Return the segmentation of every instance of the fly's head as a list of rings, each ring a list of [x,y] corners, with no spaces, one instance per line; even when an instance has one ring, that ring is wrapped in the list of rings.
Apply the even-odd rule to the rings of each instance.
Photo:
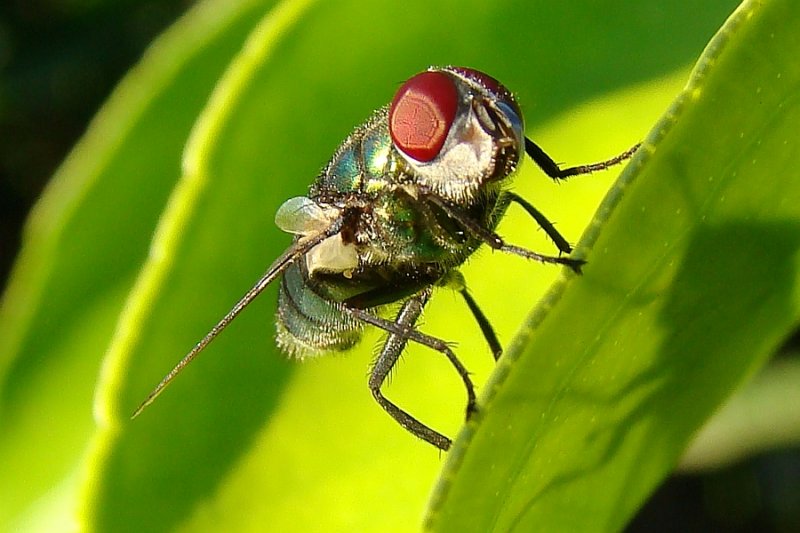
[[[410,174],[415,182],[456,203],[469,204],[480,195],[482,190],[511,175],[516,168],[524,150],[524,126],[521,111],[512,94],[497,80],[477,70],[458,67],[430,68],[411,78],[402,85],[395,95],[389,110],[389,130],[393,144],[406,163]]]

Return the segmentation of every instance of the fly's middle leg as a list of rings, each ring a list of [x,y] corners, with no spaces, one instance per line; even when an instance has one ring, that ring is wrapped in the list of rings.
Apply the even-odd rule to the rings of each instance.
[[[388,332],[388,336],[372,370],[369,380],[369,386],[376,401],[403,427],[418,437],[443,450],[448,450],[453,442],[449,438],[427,426],[386,398],[380,388],[410,340],[436,350],[445,355],[458,372],[465,386],[467,393],[467,403],[466,414],[467,420],[476,410],[476,398],[473,384],[466,369],[449,346],[444,341],[417,331],[414,327],[431,294],[430,287],[405,301],[394,321],[382,319],[360,309],[347,307],[347,312],[359,319]]]

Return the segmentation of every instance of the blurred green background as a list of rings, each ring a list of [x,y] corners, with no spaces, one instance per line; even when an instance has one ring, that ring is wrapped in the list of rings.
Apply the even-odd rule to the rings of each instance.
[[[0,154],[0,276],[5,279],[20,243],[20,230],[25,216],[47,181],[86,128],[91,118],[119,80],[136,63],[149,43],[193,2],[187,0],[143,1],[130,0],[110,1],[39,1],[11,0],[0,4]]]
[[[80,1],[58,2],[18,0],[0,5],[0,126],[0,269],[4,280],[19,246],[23,219],[46,182],[89,123],[91,118],[125,72],[135,64],[152,40],[184,11],[192,2]],[[560,9],[554,17],[574,21],[574,30],[583,33],[586,41],[599,40],[613,27],[618,33],[614,48],[575,46],[544,28],[534,44],[548,60],[536,65],[547,80],[536,88],[536,102],[527,102],[536,114],[528,122],[540,125],[563,111],[564,100],[575,106],[619,88],[665,76],[690,65],[738,2],[717,0],[697,5],[690,2],[644,2],[625,19],[638,25],[615,28],[618,5],[610,1],[605,8],[588,9],[580,2],[554,9],[542,1],[541,10]],[[666,483],[638,515],[629,531],[721,530],[728,531],[800,531],[800,517],[797,482],[800,477],[800,456],[795,449],[751,458],[747,461],[712,472],[676,476]],[[648,33],[673,36],[674,42],[648,42]],[[344,133],[353,125],[334,111],[326,120],[341,121]],[[514,58],[498,59],[499,69],[513,70]],[[784,353],[797,355],[798,338],[788,344]],[[509,77],[492,72],[516,89]],[[311,161],[312,168],[322,166],[323,160]]]

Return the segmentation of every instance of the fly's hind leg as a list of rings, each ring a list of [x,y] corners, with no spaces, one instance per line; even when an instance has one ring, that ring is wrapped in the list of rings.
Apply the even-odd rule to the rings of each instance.
[[[476,410],[476,398],[473,384],[466,369],[449,346],[444,341],[417,331],[414,326],[431,294],[431,289],[427,288],[405,302],[394,321],[385,320],[358,308],[344,307],[347,312],[358,319],[387,331],[389,335],[371,372],[369,380],[369,386],[375,399],[383,409],[408,431],[442,450],[448,450],[453,442],[449,438],[427,426],[386,398],[381,391],[381,387],[389,373],[396,363],[409,341],[413,341],[443,353],[457,370],[467,390],[467,403],[466,414],[467,420]]]

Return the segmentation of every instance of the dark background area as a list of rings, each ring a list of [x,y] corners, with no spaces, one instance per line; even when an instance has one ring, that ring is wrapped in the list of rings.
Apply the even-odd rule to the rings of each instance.
[[[3,287],[20,244],[21,227],[27,214],[49,178],[87,127],[89,121],[123,75],[137,61],[148,44],[192,3],[188,0],[120,0],[115,2],[52,0],[4,0],[0,5],[0,283]]]
[[[0,286],[4,287],[14,258],[19,248],[24,219],[47,181],[85,130],[93,115],[128,69],[135,64],[149,43],[193,2],[186,0],[167,0],[100,2],[84,2],[45,0],[8,0],[0,3],[0,190]],[[800,494],[797,489],[800,476],[800,454],[795,450],[755,457],[747,462],[703,475],[674,476],[655,494],[628,529],[637,531],[800,531]],[[797,351],[798,335],[788,347]]]

